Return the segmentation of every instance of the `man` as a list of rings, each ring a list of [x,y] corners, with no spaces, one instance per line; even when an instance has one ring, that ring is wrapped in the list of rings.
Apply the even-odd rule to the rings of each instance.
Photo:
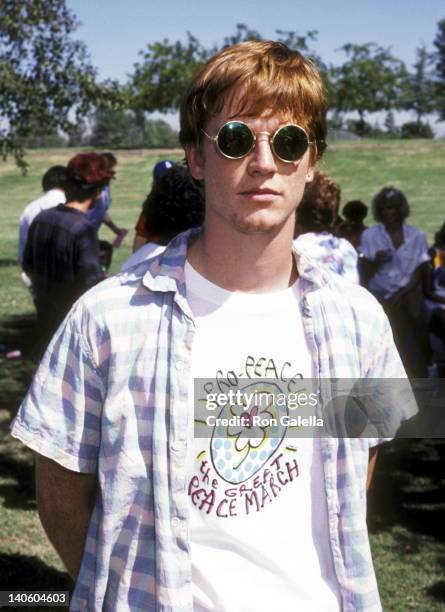
[[[366,474],[370,447],[378,441],[366,439],[272,440],[268,435],[267,444],[245,431],[223,437],[194,438],[194,377],[239,378],[242,385],[273,370],[290,384],[303,378],[404,376],[385,317],[372,296],[292,251],[295,210],[325,146],[325,103],[321,78],[312,63],[280,43],[250,42],[227,48],[207,62],[192,83],[182,106],[180,134],[192,175],[204,184],[206,204],[205,228],[180,234],[161,255],[101,284],[79,301],[52,343],[13,427],[13,434],[37,452],[37,498],[43,525],[73,577],[77,577],[72,610],[161,610],[380,610],[366,529]]]
[[[56,206],[65,203],[66,199],[64,190],[66,178],[66,166],[57,165],[49,168],[42,177],[42,183],[43,195],[26,206],[20,218],[19,225],[18,260],[22,264],[24,250],[27,239],[29,228],[35,217],[42,211]]]
[[[144,229],[145,243],[125,261],[120,270],[125,271],[137,264],[162,252],[167,244],[178,234],[188,229],[202,225],[204,218],[204,198],[202,188],[194,182],[185,166],[171,163],[171,167],[165,169],[164,173],[155,180],[151,190],[144,202],[142,214],[144,223]]]
[[[65,186],[66,204],[62,204],[39,213],[31,224],[23,256],[23,269],[29,276],[32,282],[40,330],[44,341],[49,338],[63,319],[72,305],[84,292],[103,279],[99,257],[99,244],[96,231],[87,218],[86,213],[110,179],[110,172],[102,157],[94,153],[76,155],[67,165]]]
[[[87,213],[88,219],[98,232],[102,223],[103,223],[117,236],[113,242],[113,247],[119,248],[128,233],[128,229],[118,227],[112,219],[108,211],[111,205],[111,193],[109,185],[106,185],[97,199]],[[117,159],[113,153],[109,152],[100,154],[105,162],[112,179],[115,178],[115,168],[117,164]]]

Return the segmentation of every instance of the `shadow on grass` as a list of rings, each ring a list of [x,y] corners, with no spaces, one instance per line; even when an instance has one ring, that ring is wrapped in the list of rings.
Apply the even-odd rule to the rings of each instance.
[[[14,417],[30,383],[38,362],[39,349],[35,317],[33,313],[17,316],[13,315],[0,321],[0,343],[1,347],[0,362],[1,375],[0,380],[0,475],[2,479],[0,486],[0,497],[3,497],[3,506],[7,508],[28,509],[35,510],[34,472],[33,467],[34,461],[32,453],[14,441],[9,434],[9,424]],[[9,359],[5,355],[10,351],[20,351],[20,357]]]
[[[445,543],[445,439],[435,439],[433,440],[397,440],[383,447],[380,452],[375,476],[368,503],[368,524],[371,532],[385,531],[396,525],[402,525],[412,532],[431,536]]]
[[[10,554],[0,553],[0,574],[2,578],[3,586],[2,588],[10,590],[39,591],[68,591],[72,592],[73,586],[72,581],[68,574],[47,565],[36,557],[32,557],[20,554]],[[15,611],[20,609],[14,606]],[[57,609],[63,609],[63,607],[57,607]],[[25,610],[30,610],[26,606]],[[42,609],[51,609],[47,607]]]
[[[18,266],[18,263],[16,259],[8,258],[3,258],[1,259],[0,260],[0,268]]]
[[[0,359],[1,374],[0,381],[0,408],[8,410],[13,417],[26,392],[38,363],[38,359],[41,354],[41,347],[34,313],[23,315],[11,316],[7,319],[3,319],[0,323],[0,346],[1,350]],[[20,355],[7,359],[7,353],[20,351]]]
[[[437,582],[428,588],[427,592],[430,596],[438,601],[443,602],[445,601],[445,579]],[[441,566],[444,567],[445,563],[445,558]]]

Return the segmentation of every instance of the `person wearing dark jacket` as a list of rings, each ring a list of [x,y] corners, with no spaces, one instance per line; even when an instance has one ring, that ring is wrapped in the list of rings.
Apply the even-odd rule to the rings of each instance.
[[[104,278],[100,263],[97,233],[85,214],[110,180],[110,173],[106,164],[101,156],[95,153],[77,154],[67,165],[66,203],[40,212],[31,224],[23,256],[23,269],[31,278],[33,287],[40,333],[44,342],[48,341],[75,301],[88,289]]]

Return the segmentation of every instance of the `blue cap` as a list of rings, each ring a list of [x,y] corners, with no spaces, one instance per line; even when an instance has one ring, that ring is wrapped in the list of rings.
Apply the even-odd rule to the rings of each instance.
[[[153,169],[153,173],[154,179],[158,179],[165,174],[166,171],[176,165],[174,161],[168,160],[163,160],[157,163],[156,163]]]

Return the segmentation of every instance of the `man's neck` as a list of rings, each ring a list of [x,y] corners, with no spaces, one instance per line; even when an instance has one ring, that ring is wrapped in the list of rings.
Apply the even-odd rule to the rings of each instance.
[[[206,226],[202,234],[190,248],[187,256],[190,263],[199,273],[213,283],[230,291],[240,291],[254,293],[274,292],[284,289],[292,285],[298,277],[298,273],[292,252],[293,220],[275,232],[248,234],[231,230],[222,233],[220,226],[218,232],[213,232],[211,227]]]
[[[72,208],[81,212],[85,214],[88,210],[92,204],[92,200],[91,199],[83,202],[72,201],[65,204],[67,207]]]
[[[391,234],[398,233],[403,231],[403,221],[394,221],[396,222],[385,223],[384,225],[386,230],[388,234]]]

